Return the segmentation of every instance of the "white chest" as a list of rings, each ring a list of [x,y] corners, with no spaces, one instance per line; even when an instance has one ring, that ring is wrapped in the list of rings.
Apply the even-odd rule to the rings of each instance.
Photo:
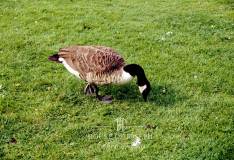
[[[59,61],[62,62],[62,63],[67,70],[71,73],[75,75],[76,77],[80,78],[79,73],[80,72],[78,72],[68,65],[66,61],[65,62],[64,58],[59,58]]]
[[[120,84],[118,85],[124,84],[130,82],[133,78],[130,74],[122,70],[118,71],[116,71],[110,74],[108,73],[104,73],[97,75],[96,73],[90,72],[86,74],[86,81],[90,83],[94,83],[98,85],[109,84]]]
[[[122,74],[119,80],[118,84],[125,84],[130,82],[133,78],[127,71],[126,73],[123,69]]]

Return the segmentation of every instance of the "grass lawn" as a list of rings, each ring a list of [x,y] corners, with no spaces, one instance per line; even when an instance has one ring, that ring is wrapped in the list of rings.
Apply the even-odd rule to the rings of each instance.
[[[0,159],[166,159],[209,159],[213,160],[224,159],[234,160],[234,4],[233,0],[169,0],[165,1],[157,0],[120,0],[116,1],[110,0],[56,0],[50,1],[42,0],[38,1],[22,0],[0,0],[0,7],[0,149]],[[84,82],[79,81],[66,70],[62,65],[47,61],[47,57],[63,47],[75,44],[89,44],[110,46],[122,54],[128,63],[136,63],[142,65],[152,86],[152,90],[148,102],[144,102],[135,83],[135,78],[130,84],[122,86],[104,86],[100,87],[102,94],[112,94],[114,98],[113,104],[104,104],[91,97],[87,97],[83,94]]]

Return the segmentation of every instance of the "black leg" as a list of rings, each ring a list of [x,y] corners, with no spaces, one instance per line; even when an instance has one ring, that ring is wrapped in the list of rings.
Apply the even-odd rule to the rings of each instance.
[[[96,85],[94,84],[87,84],[87,85],[84,90],[84,93],[87,95],[96,95],[96,92],[98,92],[98,89]]]
[[[112,96],[107,96],[109,95],[103,96],[102,96],[98,94],[99,90],[97,86],[94,84],[89,84],[85,87],[84,91],[86,95],[95,95],[97,99],[105,103],[111,103],[112,101]]]

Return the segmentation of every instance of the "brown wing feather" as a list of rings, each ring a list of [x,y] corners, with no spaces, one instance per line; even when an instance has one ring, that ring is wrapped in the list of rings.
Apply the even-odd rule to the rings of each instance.
[[[92,71],[101,72],[111,72],[115,70],[117,70],[124,66],[124,59],[115,51],[111,48],[102,46],[94,46],[92,47],[96,48],[96,52],[92,54],[91,52],[91,55],[92,59],[91,59],[90,63],[95,63],[96,65],[94,66],[99,68],[98,69],[96,68]]]
[[[110,73],[114,71],[119,69],[124,66],[124,59],[115,51],[111,48],[103,46],[70,46],[72,47],[63,48],[59,50],[59,55],[64,58],[69,65],[74,69],[78,71],[81,75],[86,76],[84,75],[88,73],[91,72],[98,74],[103,73]]]

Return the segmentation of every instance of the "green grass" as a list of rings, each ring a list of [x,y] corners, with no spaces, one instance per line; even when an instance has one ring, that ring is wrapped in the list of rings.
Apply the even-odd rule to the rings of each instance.
[[[0,0],[0,7],[0,110],[0,159],[213,159],[234,159],[234,4],[232,0],[209,0],[205,1],[189,0],[172,0],[168,1],[150,0],[146,2],[139,0],[120,0],[116,1],[108,0],[97,0],[93,1],[83,0],[30,1],[26,0],[17,1],[9,0]],[[49,62],[46,58],[60,48],[74,44],[95,44],[113,47],[123,55],[128,63],[136,63],[142,65],[152,85],[153,89],[147,103],[143,101],[134,80],[131,84],[124,86],[109,86],[101,87],[102,94],[110,94],[114,96],[114,102],[110,104],[104,104],[93,98],[84,96],[83,91],[85,83],[76,79],[61,65]],[[125,123],[123,130],[119,130],[115,120],[119,118],[123,118]],[[141,137],[141,145],[137,147],[130,146],[136,136]]]

